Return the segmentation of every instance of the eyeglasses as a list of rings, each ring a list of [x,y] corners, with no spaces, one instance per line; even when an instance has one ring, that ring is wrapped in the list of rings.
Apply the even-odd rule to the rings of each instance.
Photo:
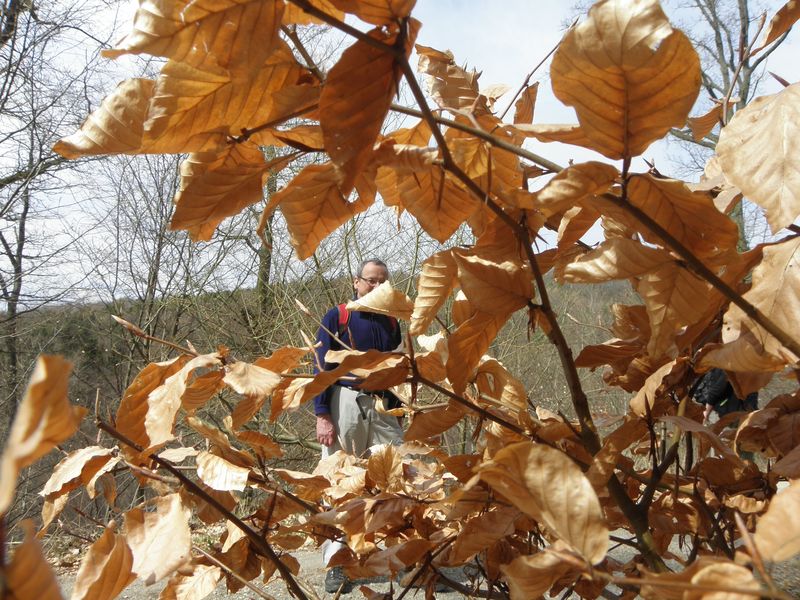
[[[359,276],[355,276],[359,279],[371,286],[375,286],[383,283],[387,280],[384,279],[370,278],[366,278]]]

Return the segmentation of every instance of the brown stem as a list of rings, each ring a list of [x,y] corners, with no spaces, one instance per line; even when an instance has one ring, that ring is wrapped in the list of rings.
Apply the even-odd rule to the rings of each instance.
[[[296,32],[296,27],[290,28],[282,24],[281,30],[292,42],[298,51],[306,62],[306,66],[320,82],[323,82],[325,78],[323,73],[316,64],[312,57],[303,44]]]
[[[195,356],[200,356],[197,352],[189,348],[184,347],[169,341],[149,335],[144,331],[135,325],[115,315],[111,315],[114,320],[134,335],[143,339],[161,344],[174,349],[184,354]]]
[[[147,457],[174,475],[185,487],[189,492],[202,499],[217,510],[242,531],[248,538],[256,551],[270,560],[276,567],[293,595],[302,600],[308,600],[306,595],[300,587],[287,567],[280,559],[268,543],[262,537],[216,499],[207,493],[193,481],[187,477],[170,463],[153,453]],[[144,449],[102,420],[97,419],[95,425],[122,443],[141,453]]]

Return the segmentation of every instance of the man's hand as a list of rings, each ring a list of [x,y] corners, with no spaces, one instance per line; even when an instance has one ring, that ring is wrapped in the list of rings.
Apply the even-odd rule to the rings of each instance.
[[[317,415],[316,422],[317,441],[324,446],[331,446],[334,442],[336,433],[332,418],[330,414],[320,414],[322,415]]]

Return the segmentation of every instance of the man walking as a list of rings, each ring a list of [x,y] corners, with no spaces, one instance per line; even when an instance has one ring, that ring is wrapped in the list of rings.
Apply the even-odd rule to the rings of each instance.
[[[403,432],[398,418],[376,410],[375,402],[383,402],[386,409],[396,408],[400,403],[394,395],[383,392],[364,393],[356,389],[357,381],[345,380],[333,385],[314,399],[317,441],[322,445],[322,458],[327,457],[339,450],[362,457],[373,444],[400,442]],[[317,362],[327,371],[338,365],[324,362],[327,351],[344,348],[337,338],[352,349],[362,351],[370,350],[391,351],[400,347],[402,338],[397,321],[393,318],[373,313],[347,310],[343,304],[332,308],[326,313],[317,334]],[[356,298],[361,298],[389,278],[388,266],[382,261],[375,258],[362,262],[353,283]],[[342,593],[349,593],[353,586],[340,567],[334,567],[326,574],[325,589],[330,594],[341,589]],[[327,565],[331,557],[344,545],[340,542],[326,542],[323,546],[323,561]]]

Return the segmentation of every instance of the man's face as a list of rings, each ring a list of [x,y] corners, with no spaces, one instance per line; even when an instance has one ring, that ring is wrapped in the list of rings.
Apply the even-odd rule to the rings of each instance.
[[[389,275],[387,268],[369,262],[363,269],[361,275],[356,277],[354,281],[354,287],[358,298],[362,297],[371,291],[376,287],[387,280]]]

